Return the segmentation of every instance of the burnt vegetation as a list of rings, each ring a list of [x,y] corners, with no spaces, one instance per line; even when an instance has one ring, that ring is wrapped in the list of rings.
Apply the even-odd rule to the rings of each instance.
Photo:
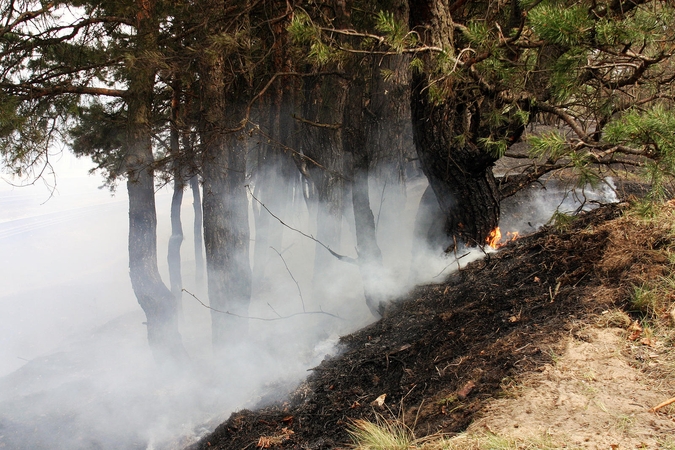
[[[617,306],[631,312],[637,318],[643,313],[628,301],[635,282],[649,274],[652,280],[669,272],[670,265],[655,249],[672,248],[674,241],[668,231],[657,225],[642,231],[623,217],[625,205],[604,207],[582,215],[565,231],[547,227],[532,235],[518,240],[453,274],[444,283],[420,287],[386,308],[383,320],[341,339],[342,353],[337,357],[324,360],[287,400],[256,410],[238,412],[190,449],[233,449],[264,444],[269,437],[275,448],[332,448],[349,446],[351,440],[348,431],[358,418],[376,422],[379,416],[389,420],[404,420],[419,436],[441,433],[451,436],[464,430],[491,398],[499,396],[525,372],[541,370],[559,351],[561,338],[571,335],[583,340],[586,324],[596,323],[602,312]],[[377,398],[384,394],[384,405],[378,405]],[[628,327],[629,323],[611,325]]]
[[[231,1],[95,0],[44,2],[11,0],[0,7],[0,149],[5,167],[12,175],[39,177],[48,172],[52,147],[67,143],[78,155],[91,157],[111,187],[125,181],[129,200],[129,270],[134,293],[146,316],[148,341],[158,362],[181,365],[190,364],[178,326],[182,299],[180,248],[183,236],[180,212],[183,190],[192,187],[200,231],[195,246],[197,266],[205,258],[214,350],[225,360],[230,344],[249,339],[246,318],[256,287],[264,283],[270,247],[280,249],[285,229],[268,212],[287,218],[294,203],[304,202],[316,231],[312,297],[319,300],[331,269],[347,260],[359,266],[367,310],[380,322],[343,340],[344,355],[321,365],[291,403],[254,413],[241,412],[216,431],[217,438],[248,446],[255,436],[294,431],[278,438],[287,446],[329,447],[343,444],[349,418],[372,417],[371,402],[386,392],[386,404],[404,411],[429,430],[459,431],[469,422],[483,399],[495,393],[505,378],[545,363],[555,335],[598,307],[580,300],[599,283],[624,282],[622,267],[599,273],[611,231],[588,233],[587,227],[619,213],[616,207],[586,214],[564,232],[540,232],[458,272],[445,284],[419,288],[408,301],[386,306],[387,296],[378,288],[378,273],[384,265],[371,186],[376,182],[405,191],[406,182],[417,177],[429,183],[418,218],[416,249],[429,245],[437,254],[484,246],[499,224],[502,201],[535,183],[559,178],[578,191],[608,183],[607,176],[641,179],[648,188],[645,206],[672,196],[671,178],[675,170],[675,116],[673,112],[673,4],[659,0],[568,1],[564,0],[444,1],[439,0]],[[172,181],[174,189],[169,286],[161,279],[157,258],[155,189]],[[345,221],[356,240],[356,258],[338,255]]]

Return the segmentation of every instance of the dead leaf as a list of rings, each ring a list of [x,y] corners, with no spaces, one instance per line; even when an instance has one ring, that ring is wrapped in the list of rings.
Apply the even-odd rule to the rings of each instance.
[[[642,332],[636,331],[635,331],[629,335],[628,338],[629,340],[634,341],[638,339],[640,337],[641,333]]]
[[[269,436],[262,436],[260,437],[256,446],[259,448],[269,448],[273,446],[278,445],[284,442],[290,438],[290,436],[294,434],[294,432],[285,427],[283,427],[279,435]]]
[[[476,383],[472,381],[468,381],[457,393],[457,397],[462,400],[464,400],[471,392],[474,388]]]
[[[373,406],[377,406],[381,408],[382,408],[385,402],[385,399],[387,394],[385,393],[376,398],[371,404]]]
[[[654,339],[646,337],[646,338],[641,339],[640,343],[648,346],[653,347],[655,343]]]

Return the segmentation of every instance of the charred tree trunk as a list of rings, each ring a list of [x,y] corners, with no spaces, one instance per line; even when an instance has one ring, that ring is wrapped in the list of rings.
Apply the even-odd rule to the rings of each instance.
[[[154,20],[154,1],[138,1],[137,51],[139,56],[130,71],[127,110],[128,116],[125,167],[127,175],[127,187],[129,199],[129,264],[131,284],[140,305],[146,314],[148,339],[155,358],[160,362],[169,359],[182,360],[187,356],[178,329],[176,300],[161,279],[157,265],[156,218],[154,187],[154,162],[151,143],[151,112],[155,73],[154,66],[151,62],[143,60],[143,55],[156,48],[157,24]]]
[[[411,98],[411,110],[414,142],[422,168],[446,217],[445,232],[458,241],[471,246],[484,245],[490,232],[497,227],[499,216],[499,193],[492,168],[496,159],[477,145],[477,133],[480,120],[480,106],[472,96],[472,91],[461,86],[453,86],[442,100],[430,98],[430,71],[434,64],[431,55],[425,55],[425,71],[413,71]],[[453,29],[447,2],[440,0],[410,0],[410,27],[420,31],[425,44],[447,48],[451,47]]]

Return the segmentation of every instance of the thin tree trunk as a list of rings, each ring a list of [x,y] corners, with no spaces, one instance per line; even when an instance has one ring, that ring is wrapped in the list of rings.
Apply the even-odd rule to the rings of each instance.
[[[203,218],[201,194],[200,190],[199,175],[194,175],[190,178],[189,182],[193,198],[194,222],[193,226],[194,230],[195,269],[195,280],[198,285],[202,283],[204,276],[203,235],[202,231],[203,227]]]

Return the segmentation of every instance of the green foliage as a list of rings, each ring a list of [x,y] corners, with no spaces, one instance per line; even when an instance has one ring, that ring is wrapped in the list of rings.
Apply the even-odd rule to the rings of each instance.
[[[638,147],[647,147],[659,157],[669,159],[669,164],[675,153],[675,114],[671,109],[658,105],[648,109],[634,108],[611,122],[605,128],[605,139],[609,142],[615,144],[621,144]]]
[[[576,218],[574,215],[560,211],[561,210],[556,210],[552,216],[550,221],[559,232],[568,231],[571,227],[573,223]]]
[[[384,35],[386,41],[394,50],[399,52],[408,47],[413,47],[416,43],[416,35],[408,33],[408,29],[402,21],[396,20],[394,15],[392,12],[380,11],[377,16],[375,29]]]
[[[483,20],[476,20],[468,22],[466,29],[464,30],[464,34],[467,40],[472,44],[477,47],[481,47],[486,46],[491,43],[492,39],[492,34],[491,34],[489,25]]]
[[[320,38],[320,29],[316,26],[314,24],[308,14],[303,11],[294,12],[293,18],[287,28],[289,35],[294,43],[299,45],[310,44],[314,41]]]
[[[538,158],[546,155],[549,160],[556,161],[567,154],[569,147],[566,138],[558,130],[554,130],[540,135],[532,135],[528,136],[529,152],[531,158]]]
[[[78,108],[77,124],[69,130],[70,144],[74,153],[79,156],[90,156],[98,169],[102,171],[108,181],[112,183],[116,178],[123,175],[124,145],[126,138],[126,126],[127,122],[123,106],[117,102],[107,103],[95,102],[87,107]]]
[[[550,43],[567,47],[584,46],[588,44],[590,40],[590,32],[593,28],[593,22],[588,10],[588,6],[584,4],[580,4],[570,7],[566,7],[552,3],[543,3],[530,11],[528,15],[532,29],[537,35],[541,39]]]
[[[487,138],[479,138],[478,141],[482,148],[486,151],[496,159],[503,157],[508,149],[508,145],[506,141],[502,139],[497,140],[493,140],[491,136]]]
[[[644,164],[644,174],[652,186],[651,197],[655,199],[663,198],[667,195],[666,186],[667,179],[675,173],[675,115],[671,109],[658,105],[648,109],[634,108],[609,123],[605,128],[605,138],[610,144],[627,146],[642,151],[652,159]]]

